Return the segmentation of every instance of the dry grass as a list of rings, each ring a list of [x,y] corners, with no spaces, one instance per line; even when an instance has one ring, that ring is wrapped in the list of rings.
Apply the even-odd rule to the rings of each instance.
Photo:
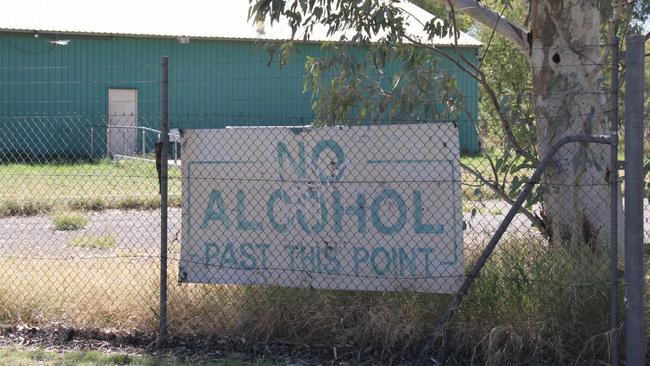
[[[607,359],[608,275],[605,256],[590,250],[549,248],[541,243],[516,241],[502,246],[480,276],[450,328],[448,346],[456,359],[480,364],[499,365],[543,359],[558,362],[577,359]],[[177,263],[171,262],[170,273],[169,321],[172,334],[226,334],[251,344],[282,341],[294,345],[338,347],[340,358],[347,352],[363,351],[385,359],[393,357],[412,357],[429,338],[432,325],[450,296],[426,294],[334,291],[248,286],[225,286],[176,283]],[[0,284],[0,317],[6,320],[33,323],[59,322],[78,327],[96,327],[155,331],[157,324],[158,294],[158,259],[121,256],[68,261],[0,259],[5,274]]]
[[[0,259],[2,267],[6,270],[0,285],[0,307],[6,320],[19,320],[29,323],[45,323],[56,321],[79,327],[113,327],[121,329],[153,329],[155,324],[152,309],[156,308],[157,292],[153,290],[157,287],[156,259],[122,258],[108,258],[78,259],[77,260],[33,259]]]
[[[107,236],[84,236],[71,239],[68,242],[69,245],[82,248],[91,249],[97,249],[104,250],[112,248],[117,245],[117,241],[114,237],[105,235]]]

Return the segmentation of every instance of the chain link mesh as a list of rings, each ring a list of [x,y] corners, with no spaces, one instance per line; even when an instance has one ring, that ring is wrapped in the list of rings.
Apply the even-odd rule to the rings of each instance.
[[[454,136],[431,124],[356,127],[295,129],[285,128],[224,129],[212,140],[197,139],[193,148],[174,142],[169,146],[169,330],[172,337],[216,334],[251,347],[278,343],[299,349],[336,348],[338,357],[409,357],[429,340],[435,322],[451,296],[430,292],[455,290],[506,214],[534,167],[511,153],[498,155],[510,148],[502,133],[493,133],[498,121],[482,118],[477,120],[455,119],[454,125],[478,125],[482,153],[449,158],[451,163],[438,161],[442,150],[453,152]],[[36,115],[36,99],[26,95],[21,113],[0,114],[0,286],[0,317],[8,322],[156,332],[158,321],[160,246],[159,182],[154,145],[159,139],[160,113],[154,111],[155,98],[113,100],[115,110],[143,104],[145,111],[102,114],[78,112]],[[574,357],[607,358],[609,322],[609,274],[607,246],[596,240],[608,227],[577,227],[595,241],[580,246],[570,236],[552,241],[542,199],[553,194],[557,209],[575,213],[576,202],[588,202],[580,215],[607,217],[609,183],[588,179],[580,186],[546,176],[513,222],[464,301],[449,329],[447,340],[461,357],[490,359],[497,364],[504,358],[523,359],[541,352],[549,359],[558,360]],[[169,100],[172,106],[183,105],[169,115],[171,127],[180,129],[181,141],[196,127],[213,119],[232,121],[231,125],[308,124],[314,122],[312,113],[290,117],[262,113],[274,89],[218,102],[250,105],[249,113],[204,113],[193,109],[191,100]],[[341,151],[355,151],[353,158],[340,159],[332,145],[314,159],[313,151],[318,141],[331,140],[338,135]],[[199,83],[207,88],[224,83],[250,83],[265,76],[217,78]],[[278,170],[277,141],[286,141],[286,170]],[[170,80],[170,89],[189,87],[192,74]],[[186,199],[190,189],[204,200],[195,207]],[[92,103],[80,96],[76,101],[44,101],[58,105]],[[194,172],[194,161],[220,162]],[[158,83],[155,71],[147,71],[149,78],[131,83]],[[204,246],[194,248],[185,230],[189,230]],[[303,100],[288,94],[281,100],[297,104]],[[300,135],[318,134],[322,139],[300,140]],[[197,101],[205,107],[214,101]],[[300,166],[301,153],[306,165]]]

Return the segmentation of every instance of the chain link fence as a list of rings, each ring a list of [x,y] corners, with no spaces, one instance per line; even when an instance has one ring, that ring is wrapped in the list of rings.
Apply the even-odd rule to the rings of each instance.
[[[264,105],[283,88],[259,91],[253,83],[267,84],[273,76],[193,78],[188,65],[170,65],[184,71],[170,79],[170,144],[168,152],[168,327],[171,339],[207,335],[214,346],[235,344],[258,353],[281,349],[346,360],[410,360],[432,339],[434,325],[536,168],[513,151],[496,120],[459,118],[437,122],[362,126],[363,121],[352,121],[345,127],[320,126],[311,113],[295,116],[264,113]],[[141,65],[145,79],[121,81],[108,102],[79,95],[72,99],[44,100],[24,94],[22,111],[0,114],[0,292],[0,319],[11,323],[150,332],[157,332],[159,319],[160,223],[160,195],[155,143],[161,138],[159,99],[132,91],[159,83],[158,65]],[[549,172],[529,197],[474,283],[437,347],[444,344],[451,359],[499,364],[539,359],[550,361],[607,359],[610,345],[610,279],[608,239],[609,182],[593,178],[578,186]],[[211,102],[174,99],[174,89],[240,83],[251,94],[235,95],[213,103],[250,105],[247,112],[201,112]],[[571,232],[557,240],[545,215],[552,203],[555,212],[575,212],[585,225],[575,227],[591,242],[576,244]],[[476,153],[460,153],[458,129],[475,125],[482,149]],[[95,103],[105,103],[109,113],[71,113],[62,106]],[[21,84],[0,82],[0,88],[36,88],[36,80],[27,78]],[[63,112],[40,115],[29,110],[47,102]],[[304,96],[285,95],[282,100],[290,105],[304,102]],[[86,80],[108,90],[116,83]],[[220,130],[201,130],[217,119]],[[282,79],[282,83],[302,82],[302,76]],[[211,69],[229,68],[231,64],[210,64]],[[286,128],[250,127],[287,124]],[[607,110],[594,117],[606,120]],[[54,72],[58,69],[41,68],[38,72]],[[81,72],[70,65],[66,72]]]

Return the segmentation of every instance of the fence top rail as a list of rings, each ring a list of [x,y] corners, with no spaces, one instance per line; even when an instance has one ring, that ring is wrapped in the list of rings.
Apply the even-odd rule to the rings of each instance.
[[[104,126],[92,126],[95,127],[101,127],[101,128],[105,127],[109,129],[113,128],[118,129],[131,129],[142,130],[160,134],[160,131],[152,128],[141,126],[133,126],[113,125],[106,125]]]

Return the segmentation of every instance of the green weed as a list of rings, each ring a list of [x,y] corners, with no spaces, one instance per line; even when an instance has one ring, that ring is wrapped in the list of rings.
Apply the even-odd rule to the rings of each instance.
[[[54,230],[61,231],[66,231],[79,230],[84,228],[88,222],[88,219],[84,216],[80,214],[76,213],[65,212],[54,214],[52,217],[53,226]]]

